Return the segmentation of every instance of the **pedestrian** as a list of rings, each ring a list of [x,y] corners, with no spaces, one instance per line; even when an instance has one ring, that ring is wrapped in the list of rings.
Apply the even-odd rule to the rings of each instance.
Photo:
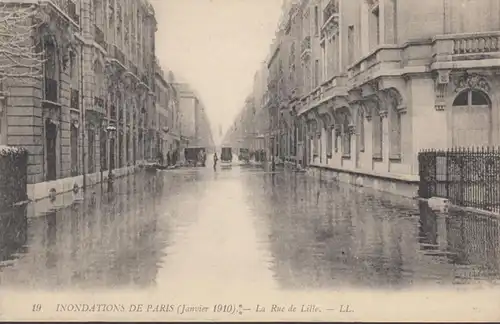
[[[167,166],[169,167],[171,164],[171,151],[168,151],[167,154]]]
[[[108,185],[107,189],[108,193],[114,192],[113,191],[114,175],[112,171],[113,170],[110,170],[108,176],[107,181]]]
[[[162,166],[163,166],[164,162],[164,160],[163,153],[160,151],[158,151],[157,157],[159,165]]]
[[[215,172],[216,168],[218,159],[217,154],[215,151],[214,155],[214,159],[213,157],[214,162],[213,167]]]

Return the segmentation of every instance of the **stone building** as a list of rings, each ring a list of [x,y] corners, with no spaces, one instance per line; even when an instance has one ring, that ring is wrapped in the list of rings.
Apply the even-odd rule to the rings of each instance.
[[[75,0],[33,1],[38,8],[33,33],[33,43],[27,48],[44,52],[44,60],[40,79],[28,84],[19,79],[11,80],[3,84],[4,106],[1,113],[7,125],[7,132],[2,131],[3,142],[8,145],[23,146],[29,150],[28,181],[29,198],[34,199],[45,197],[52,188],[58,193],[70,190],[74,184],[87,185],[102,180],[110,170],[119,175],[132,171],[135,165],[154,158],[154,148],[159,132],[155,117],[155,41],[156,23],[153,8],[146,0]],[[21,2],[31,4],[30,0]]]
[[[323,176],[415,197],[418,179],[418,152],[423,149],[495,145],[500,144],[498,101],[498,82],[500,19],[498,15],[500,4],[499,0],[423,0],[418,2],[385,0],[298,0],[287,1],[268,62],[269,68],[268,106],[271,124],[271,136],[287,134],[288,141],[274,141],[275,155],[284,154],[286,160],[308,166],[312,173],[318,174],[320,170]],[[280,80],[287,80],[285,91],[279,91]],[[289,136],[290,130],[295,130],[295,135]]]
[[[174,83],[178,94],[181,124],[180,130],[181,144],[181,152],[185,148],[194,146],[213,147],[214,145],[211,127],[207,115],[204,104],[199,94],[187,83]]]
[[[174,85],[175,81],[174,75],[171,71],[167,72],[167,77],[164,72],[158,64],[156,70],[156,110],[159,128],[161,135],[158,139],[156,151],[161,151],[165,156],[168,151],[172,152],[180,149],[180,137],[181,121],[179,99],[176,88]]]

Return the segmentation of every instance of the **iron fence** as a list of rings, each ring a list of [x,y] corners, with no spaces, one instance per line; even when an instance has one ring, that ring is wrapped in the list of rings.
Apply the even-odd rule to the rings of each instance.
[[[444,150],[427,150],[420,152],[418,156],[420,181],[419,186],[419,196],[423,198],[440,197],[449,199],[452,204],[492,211],[500,211],[500,148],[483,147],[479,148],[456,148]]]

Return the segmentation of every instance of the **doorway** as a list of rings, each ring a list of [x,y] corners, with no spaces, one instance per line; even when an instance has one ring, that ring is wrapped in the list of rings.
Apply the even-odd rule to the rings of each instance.
[[[481,91],[477,90],[467,90],[462,92],[455,98],[451,112],[451,124],[452,128],[451,137],[452,147],[461,147],[484,146],[491,144],[491,133],[492,127],[491,108],[490,101],[487,95]]]

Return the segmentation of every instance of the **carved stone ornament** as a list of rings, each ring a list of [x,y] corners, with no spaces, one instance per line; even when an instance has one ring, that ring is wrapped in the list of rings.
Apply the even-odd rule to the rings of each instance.
[[[325,28],[322,32],[321,38],[328,39],[330,39],[339,35],[339,25],[338,18],[334,18],[330,20]]]
[[[476,89],[484,91],[485,93],[489,93],[491,88],[489,83],[485,77],[475,73],[471,74],[466,73],[456,79],[455,86],[455,92],[457,93],[463,90],[468,89]]]
[[[368,121],[371,121],[372,117],[372,113],[375,108],[376,103],[372,101],[368,100],[361,103],[360,104],[361,109],[363,109],[365,117]]]
[[[435,78],[434,91],[435,89],[435,110],[439,111],[443,111],[446,106],[446,97],[448,87],[450,80],[450,70],[439,70]]]
[[[334,126],[335,136],[339,137],[337,136],[341,136],[342,132],[342,126],[341,124],[337,124]]]
[[[384,91],[386,103],[390,105],[395,108],[398,113],[402,114],[406,113],[407,108],[403,101],[403,98],[399,92],[399,91],[393,88],[391,88],[385,91]]]
[[[322,118],[325,129],[326,129],[330,128],[333,123],[332,117],[327,113],[323,114],[321,114],[321,118]]]
[[[439,70],[438,73],[436,80],[437,84],[441,84],[440,85],[444,84],[448,84],[450,81],[450,70]]]
[[[382,118],[387,118],[388,114],[388,110],[386,109],[381,110],[379,112],[379,116]]]

